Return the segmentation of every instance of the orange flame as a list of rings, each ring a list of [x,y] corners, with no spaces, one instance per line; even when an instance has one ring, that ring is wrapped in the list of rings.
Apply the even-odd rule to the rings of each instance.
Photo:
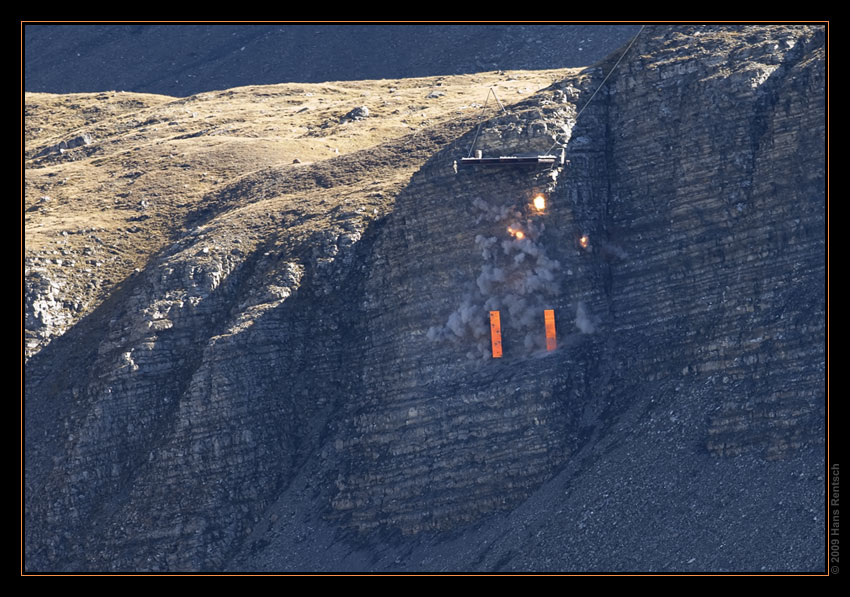
[[[523,239],[525,235],[523,231],[509,226],[507,229],[508,233],[512,236],[520,240],[522,240]]]
[[[589,243],[589,237],[586,235],[582,235],[579,239],[579,243],[581,247],[581,248],[585,249],[588,247]]]

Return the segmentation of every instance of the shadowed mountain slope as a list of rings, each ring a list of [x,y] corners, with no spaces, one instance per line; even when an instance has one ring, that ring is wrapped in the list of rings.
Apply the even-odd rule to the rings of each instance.
[[[318,82],[465,74],[494,70],[534,70],[583,66],[594,63],[630,39],[640,27],[632,25],[338,25],[51,25],[31,24],[25,28],[25,89],[32,92],[72,93],[117,90],[182,96],[239,86],[293,82]]]
[[[466,75],[436,79],[248,87],[184,98],[129,94],[27,95],[27,303],[25,556],[29,570],[823,571],[825,379],[825,48],[823,27],[646,27],[592,103],[587,103],[621,53],[589,69]],[[475,148],[490,156],[564,151],[565,163],[541,167],[475,169],[456,164]],[[490,359],[489,310],[502,313],[504,358]],[[507,110],[489,111],[479,131],[477,106],[494,86]],[[555,310],[559,348],[545,350],[542,310]],[[544,211],[532,206],[537,193],[547,197]]]

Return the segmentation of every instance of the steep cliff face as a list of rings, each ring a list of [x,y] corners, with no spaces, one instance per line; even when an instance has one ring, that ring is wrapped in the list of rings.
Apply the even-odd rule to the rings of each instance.
[[[367,320],[374,322],[366,351],[366,396],[354,418],[352,474],[334,505],[349,510],[359,525],[397,524],[410,531],[442,527],[518,501],[568,459],[583,435],[653,394],[662,381],[675,377],[684,402],[702,385],[711,384],[715,411],[699,443],[722,456],[755,449],[770,457],[818,440],[823,431],[824,212],[822,75],[815,64],[821,41],[809,31],[695,30],[651,33],[639,40],[615,82],[574,122],[575,105],[583,106],[600,78],[545,92],[533,108],[490,123],[478,143],[492,152],[552,149],[551,132],[565,143],[570,164],[553,183],[547,172],[466,171],[454,177],[444,160],[434,159],[400,197],[391,231],[378,242]],[[490,308],[507,312],[506,359],[488,361],[489,337],[486,315]],[[543,308],[555,308],[564,347],[548,356],[526,336],[543,340]],[[534,191],[550,192],[546,213],[522,216]],[[447,321],[452,342],[427,342],[427,325]],[[519,242],[505,231],[510,225],[540,231]],[[585,250],[574,240],[585,234],[590,241]],[[546,274],[547,284],[530,284]]]
[[[30,569],[560,569],[685,569],[671,544],[685,545],[700,557],[696,569],[817,569],[822,541],[821,484],[809,471],[822,471],[825,387],[824,30],[814,27],[647,27],[592,102],[587,103],[619,56],[559,82],[486,122],[479,133],[462,121],[346,163],[344,156],[329,170],[261,172],[207,197],[196,224],[98,309],[32,358],[27,367],[26,556]],[[305,203],[304,195],[333,193],[335,171],[369,178],[412,153],[423,161],[417,172],[378,192]],[[550,168],[455,168],[472,147],[491,155],[564,150],[567,164]],[[504,358],[490,359],[487,312],[503,313]],[[543,309],[555,310],[559,349],[547,353],[543,343]],[[745,520],[745,503],[777,513],[771,521]],[[747,494],[741,479],[758,481],[765,489]],[[547,197],[544,211],[531,204],[537,193]],[[771,550],[749,550],[766,539],[771,534]],[[694,531],[665,536],[666,529],[688,527]]]
[[[628,266],[612,270],[612,308],[620,329],[629,330],[652,354],[656,342],[662,341],[665,366],[643,364],[646,374],[682,375],[686,382],[713,377],[717,382],[717,414],[712,417],[706,447],[722,455],[755,448],[772,457],[821,436],[823,416],[825,281],[824,122],[823,36],[816,32],[791,28],[770,30],[769,36],[747,29],[704,31],[698,29],[666,35],[651,62],[642,57],[625,65],[611,102],[610,126],[613,165],[609,219],[604,233],[624,245],[631,256]],[[652,332],[665,315],[678,332],[662,338]],[[638,116],[630,107],[635,103],[646,105],[647,118]],[[682,57],[680,49],[696,40],[696,51]],[[653,243],[651,236],[663,237],[663,243]]]

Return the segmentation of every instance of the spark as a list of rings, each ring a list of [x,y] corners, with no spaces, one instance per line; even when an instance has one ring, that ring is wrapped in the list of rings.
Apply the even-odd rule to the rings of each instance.
[[[589,245],[589,237],[586,235],[582,235],[579,239],[579,243],[581,247],[581,248],[586,249]]]

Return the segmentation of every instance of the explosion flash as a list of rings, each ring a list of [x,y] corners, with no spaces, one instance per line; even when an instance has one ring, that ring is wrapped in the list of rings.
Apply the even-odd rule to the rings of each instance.
[[[507,232],[516,239],[521,240],[525,237],[525,233],[521,230],[509,226],[507,229]]]
[[[589,245],[589,237],[586,235],[582,235],[579,239],[579,245],[580,245],[582,249],[587,249]]]
[[[536,195],[533,200],[533,204],[534,208],[538,211],[543,211],[546,206],[546,201],[544,195]]]

